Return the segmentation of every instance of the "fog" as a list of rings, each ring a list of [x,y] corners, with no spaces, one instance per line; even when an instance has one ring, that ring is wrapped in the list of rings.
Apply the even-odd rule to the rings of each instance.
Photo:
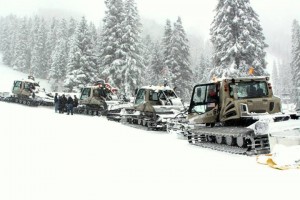
[[[217,4],[217,0],[155,0],[136,0],[137,5],[141,16],[147,18],[156,20],[160,23],[164,23],[167,18],[174,20],[179,16],[181,16],[186,27],[187,28],[197,30],[203,32],[207,35],[211,23],[214,15],[213,11]],[[104,0],[35,0],[0,0],[1,5],[0,10],[0,15],[7,15],[11,13],[23,15],[30,15],[45,12],[46,9],[53,10],[63,11],[67,13],[82,15],[84,15],[90,20],[95,21],[99,21],[103,18],[105,9]],[[292,19],[296,18],[300,19],[300,14],[299,10],[300,6],[300,0],[250,0],[251,5],[258,14],[263,25],[269,28],[276,28],[278,25],[291,24]]]
[[[141,18],[151,20],[160,25],[164,25],[167,18],[174,22],[179,15],[182,19],[183,25],[188,33],[198,35],[205,39],[209,39],[209,33],[210,25],[215,14],[214,10],[217,4],[218,0],[136,0],[136,1]],[[103,0],[21,0],[0,0],[0,16],[5,16],[11,14],[15,14],[19,16],[31,16],[35,14],[42,15],[46,17],[65,17],[69,16],[78,17],[84,15],[87,19],[93,21],[96,25],[102,21],[106,8]],[[271,50],[276,49],[281,50],[281,55],[289,51],[292,20],[296,19],[300,20],[300,11],[299,13],[300,4],[300,0],[250,0],[251,5],[258,15],[266,37],[266,41],[269,45]]]

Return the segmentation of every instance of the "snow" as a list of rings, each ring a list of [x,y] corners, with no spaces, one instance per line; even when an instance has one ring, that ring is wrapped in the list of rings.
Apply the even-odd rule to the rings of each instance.
[[[12,88],[14,80],[25,80],[27,79],[29,74],[25,74],[14,70],[13,69],[6,66],[1,63],[2,58],[0,54],[0,78],[1,76],[0,84],[0,91],[3,92],[10,92]],[[51,90],[47,80],[40,79],[36,78],[35,81],[38,82],[41,88],[45,88],[46,91],[50,91]],[[7,73],[8,72],[10,73]]]
[[[64,200],[68,199],[77,200],[87,199],[92,200],[128,199],[132,200],[175,199],[229,199],[252,199],[258,197],[262,199],[296,199],[299,195],[299,190],[300,171],[295,169],[281,171],[256,163],[256,157],[235,155],[189,145],[187,141],[178,139],[176,135],[160,131],[156,132],[127,126],[120,123],[109,121],[103,117],[59,114],[54,112],[54,108],[40,107],[29,107],[12,103],[0,102],[0,115],[1,119],[0,138],[0,199],[7,200]],[[0,64],[0,89],[10,90],[13,79],[23,78],[22,74]]]
[[[282,145],[277,145],[274,150],[273,155],[274,153],[273,158],[276,162],[277,164],[282,166],[287,165],[298,165],[300,161],[300,145],[290,146],[289,147]],[[297,160],[293,159],[296,158],[297,158]]]

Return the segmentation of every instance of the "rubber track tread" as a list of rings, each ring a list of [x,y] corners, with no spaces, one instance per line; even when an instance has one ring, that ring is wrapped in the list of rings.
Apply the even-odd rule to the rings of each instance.
[[[267,135],[257,136],[251,136],[247,132],[244,136],[249,138],[252,142],[245,147],[231,146],[224,144],[220,144],[212,142],[210,142],[206,140],[206,136],[210,135],[213,136],[217,135],[222,136],[234,135],[233,133],[227,134],[216,134],[216,132],[213,133],[215,134],[207,134],[199,133],[199,131],[194,131],[197,133],[194,133],[188,132],[187,137],[189,143],[198,146],[205,148],[209,148],[211,149],[220,151],[234,154],[247,155],[251,156],[252,155],[265,154],[270,153],[270,149],[268,137]],[[241,133],[239,133],[235,135],[241,135]]]

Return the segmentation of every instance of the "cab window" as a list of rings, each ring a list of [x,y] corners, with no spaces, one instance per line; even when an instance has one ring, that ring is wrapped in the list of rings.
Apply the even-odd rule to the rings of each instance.
[[[13,91],[21,89],[21,86],[22,82],[20,81],[16,81],[14,82]]]
[[[164,93],[168,98],[177,98],[177,97],[174,91],[170,90],[165,90]]]
[[[268,95],[267,83],[264,81],[253,81],[251,82],[243,82],[235,83],[237,96],[239,98],[257,98],[269,96]],[[233,89],[234,84],[230,84],[229,87],[230,93],[230,97],[233,97],[234,91],[234,87]]]
[[[145,90],[144,89],[140,89],[137,93],[135,101],[135,104],[140,104],[144,102],[145,96]]]
[[[82,91],[81,95],[80,100],[83,100],[89,97],[90,95],[91,89],[89,88],[84,88]]]
[[[30,84],[32,83],[26,82],[24,84],[24,89],[26,90],[30,90]]]
[[[205,113],[206,112],[212,109],[217,105],[218,99],[218,93],[217,88],[215,84],[209,84],[207,85],[201,85],[194,87],[194,89],[189,112]]]
[[[149,93],[149,100],[152,101],[158,101],[159,99],[159,93],[155,92],[154,90],[150,90]]]

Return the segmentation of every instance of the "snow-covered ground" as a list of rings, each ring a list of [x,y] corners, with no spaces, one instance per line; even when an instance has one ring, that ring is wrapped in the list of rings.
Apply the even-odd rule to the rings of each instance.
[[[139,200],[214,199],[297,199],[299,194],[300,170],[293,169],[281,171],[256,163],[256,157],[250,157],[230,154],[189,145],[187,141],[178,139],[176,135],[139,129],[114,122],[109,121],[102,117],[95,117],[76,115],[56,114],[53,109],[44,107],[30,107],[10,103],[0,102],[0,198],[2,200],[99,200],[122,199]],[[16,72],[0,64],[0,90],[5,89],[10,90],[12,82],[15,78],[22,78],[22,74]]]
[[[11,91],[13,84],[14,80],[20,80],[27,79],[29,74],[26,74],[13,70],[7,66],[3,65],[2,62],[2,57],[0,53],[0,79],[1,77],[0,84],[0,92],[7,92]],[[50,85],[49,85],[47,80],[40,79],[36,79],[36,82],[39,82],[40,87],[45,89],[46,91],[50,91]]]

